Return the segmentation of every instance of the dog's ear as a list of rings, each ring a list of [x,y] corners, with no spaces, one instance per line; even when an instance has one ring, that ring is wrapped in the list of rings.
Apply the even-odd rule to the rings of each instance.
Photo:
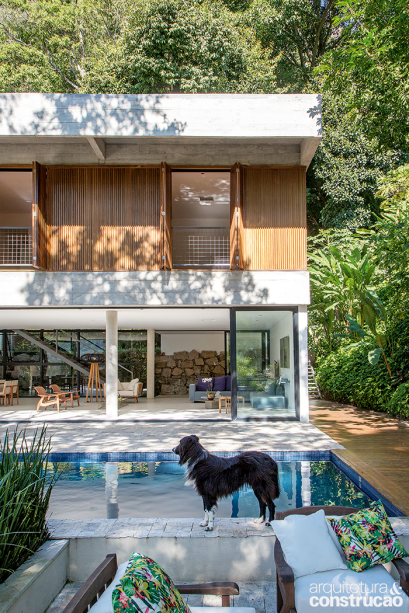
[[[199,441],[199,437],[195,435],[192,435],[192,439],[193,437],[198,443]]]

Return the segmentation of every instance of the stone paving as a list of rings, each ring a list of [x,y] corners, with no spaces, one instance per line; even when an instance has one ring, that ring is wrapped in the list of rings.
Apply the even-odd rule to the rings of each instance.
[[[270,538],[275,536],[273,528],[254,523],[253,518],[216,518],[213,532],[206,532],[199,524],[203,518],[186,519],[176,518],[120,518],[120,519],[48,520],[47,524],[50,530],[51,538],[55,540],[66,539],[99,537],[106,538],[147,538],[160,537],[183,538],[244,538],[255,536]],[[395,517],[390,520],[397,535],[409,536],[409,517]]]
[[[47,523],[51,534],[51,538],[56,540],[65,539],[98,537],[109,538],[147,538],[157,537],[192,538],[231,538],[238,537],[245,538],[251,536],[270,537],[274,536],[273,528],[254,523],[253,518],[216,518],[213,532],[207,532],[199,525],[203,518],[121,518],[119,519],[91,519],[77,520],[49,519]]]
[[[297,451],[343,449],[341,445],[310,423],[290,422],[237,422],[179,423],[175,422],[163,423],[83,423],[77,424],[69,423],[47,424],[47,433],[52,436],[52,451],[77,453],[86,452],[92,453],[111,452],[169,452],[184,435],[195,434],[199,437],[203,446],[212,451],[228,451],[237,452],[243,450],[255,449],[263,451]],[[12,422],[0,424],[0,439],[7,428],[11,431],[26,426],[28,436],[32,435],[42,425],[29,422],[25,424]]]

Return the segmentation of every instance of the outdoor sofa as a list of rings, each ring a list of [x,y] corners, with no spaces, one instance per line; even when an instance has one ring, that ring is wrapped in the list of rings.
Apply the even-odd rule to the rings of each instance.
[[[296,577],[293,569],[286,560],[279,538],[277,536],[274,551],[274,557],[276,566],[277,586],[277,613],[316,613],[340,611],[348,613],[351,609],[351,604],[348,608],[341,601],[339,606],[336,601],[322,604],[317,602],[318,595],[311,605],[311,596],[317,594],[317,587],[312,590],[312,586],[327,585],[335,585],[340,591],[333,592],[339,596],[345,593],[342,586],[349,582],[359,586],[360,592],[353,592],[356,596],[356,603],[352,605],[354,613],[365,613],[384,610],[405,612],[409,611],[409,564],[400,558],[391,561],[398,572],[404,601],[403,606],[386,608],[378,605],[367,608],[366,603],[358,601],[357,596],[374,594],[368,589],[381,583],[387,584],[388,593],[393,596],[397,596],[394,579],[386,569],[381,564],[360,572],[355,572],[349,569],[343,570],[337,569],[314,573],[309,575]],[[291,515],[308,516],[323,510],[326,516],[338,517],[356,513],[360,509],[347,507],[329,506],[311,506],[298,508],[276,513],[276,522],[271,522],[273,526]],[[337,540],[335,533],[331,535],[332,529],[328,531],[335,544]],[[303,547],[303,541],[296,544],[299,552]],[[327,593],[320,591],[318,596],[328,598]]]

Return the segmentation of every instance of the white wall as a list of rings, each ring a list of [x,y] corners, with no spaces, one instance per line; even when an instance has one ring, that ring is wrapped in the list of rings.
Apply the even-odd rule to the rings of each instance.
[[[31,228],[32,222],[31,211],[26,214],[2,213],[0,209],[0,227],[14,227]]]
[[[294,362],[293,339],[293,312],[289,312],[284,315],[282,320],[270,330],[270,361],[272,366],[275,359],[280,365],[280,376],[288,378],[291,383],[284,384],[286,396],[288,399],[288,407],[293,410],[294,406]],[[290,368],[282,368],[280,361],[280,339],[288,335],[290,339]]]
[[[173,333],[161,333],[161,351],[167,355],[171,355],[176,352],[183,351],[190,351],[195,350],[199,352],[206,350],[213,350],[219,353],[225,350],[224,343],[224,332],[202,332],[188,333],[178,332],[177,334]]]

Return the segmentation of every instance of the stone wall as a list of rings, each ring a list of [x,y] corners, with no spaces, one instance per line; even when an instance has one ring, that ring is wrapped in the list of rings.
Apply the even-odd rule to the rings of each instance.
[[[217,377],[225,374],[225,352],[218,353],[215,351],[204,351],[200,352],[193,350],[189,352],[185,351],[177,352],[172,355],[167,355],[163,354],[155,356],[155,371],[156,379],[160,384],[160,395],[187,395],[189,392],[189,384],[196,383],[197,379],[203,377]]]

